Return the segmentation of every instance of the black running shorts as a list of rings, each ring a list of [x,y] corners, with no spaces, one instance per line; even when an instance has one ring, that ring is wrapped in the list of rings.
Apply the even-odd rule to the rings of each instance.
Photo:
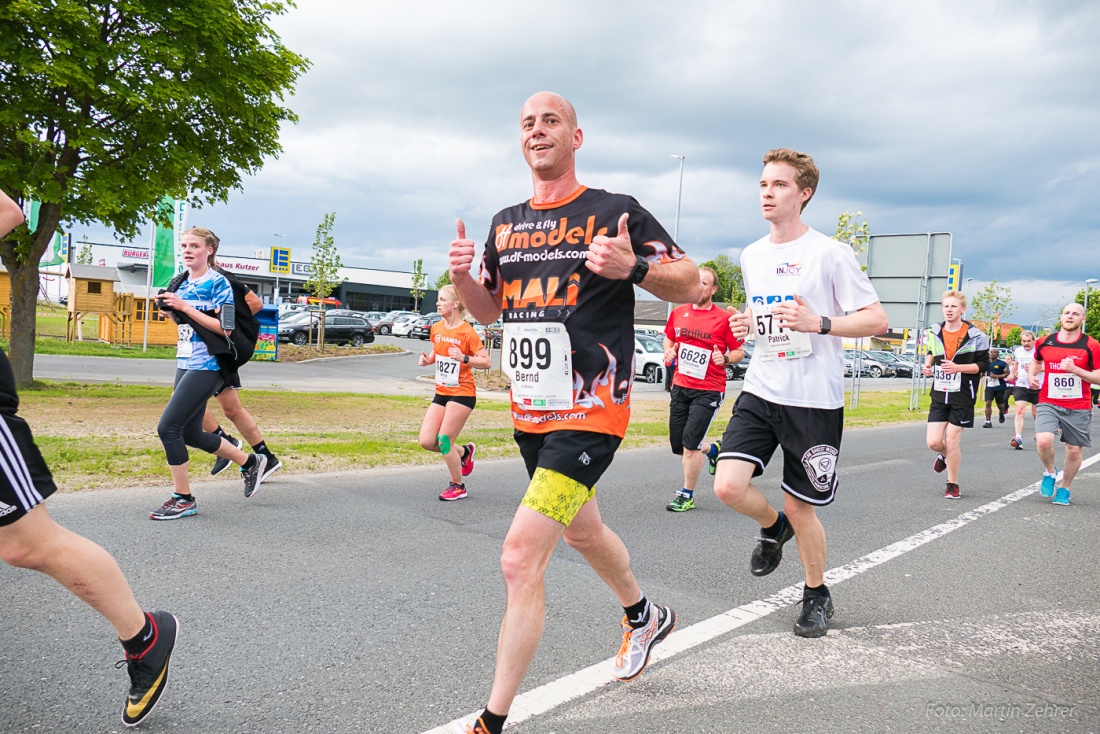
[[[755,464],[753,477],[761,475],[777,447],[782,447],[784,459],[782,489],[798,500],[814,505],[828,505],[834,500],[838,484],[836,473],[843,428],[843,408],[823,409],[786,406],[770,402],[750,393],[742,392],[733,406],[733,414],[724,434],[718,460],[735,459]]]
[[[0,421],[0,526],[9,525],[18,520],[56,490],[52,475],[34,441],[29,425],[19,417],[3,415]]]
[[[1037,405],[1039,401],[1039,389],[1033,390],[1022,387],[1014,387],[1013,392],[1013,396],[1016,403],[1028,402],[1034,405]]]
[[[724,400],[724,392],[700,390],[673,385],[671,393],[669,428],[669,437],[672,453],[682,456],[685,446],[690,450],[698,450],[705,439],[706,435]]]
[[[993,388],[986,387],[984,393],[984,398],[986,402],[996,401],[1000,405],[1007,405],[1008,397],[1009,393],[1007,387],[1003,386],[999,387]]]
[[[974,426],[975,405],[971,403],[944,403],[933,400],[931,403],[927,423],[940,423],[944,422],[964,428],[969,428]]]
[[[513,435],[520,451],[530,478],[538,467],[557,472],[591,489],[611,464],[622,439],[612,435],[586,431],[562,430],[544,434],[529,433],[516,430]]]
[[[461,396],[443,395],[436,393],[433,399],[433,404],[440,405],[445,407],[450,401],[467,407],[473,410],[476,405],[476,396]]]
[[[231,389],[240,390],[242,386],[239,372],[236,371],[230,374],[222,373],[225,380],[224,384],[215,391],[213,395],[216,399],[224,390]]]

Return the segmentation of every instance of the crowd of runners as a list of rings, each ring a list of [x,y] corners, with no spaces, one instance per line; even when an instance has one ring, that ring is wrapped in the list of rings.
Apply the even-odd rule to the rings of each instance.
[[[513,433],[527,472],[527,484],[503,543],[501,561],[506,603],[497,646],[495,674],[482,711],[466,730],[472,734],[500,734],[543,634],[546,569],[561,539],[581,554],[623,608],[621,639],[612,674],[624,682],[642,674],[655,647],[676,628],[677,612],[649,598],[634,575],[626,545],[601,516],[596,489],[628,430],[634,355],[634,286],[680,306],[671,313],[664,331],[665,362],[672,366],[669,426],[671,451],[682,459],[683,482],[666,509],[680,514],[696,508],[696,487],[706,461],[717,499],[761,526],[747,569],[754,576],[767,576],[781,564],[785,544],[795,539],[806,580],[793,634],[811,639],[826,635],[835,606],[824,580],[827,534],[815,510],[836,500],[843,425],[844,372],[842,342],[887,332],[887,313],[850,247],[805,225],[801,215],[818,188],[819,171],[811,156],[784,147],[766,152],[759,184],[760,207],[769,231],[740,254],[746,307],[722,309],[712,301],[720,282],[714,270],[696,266],[652,214],[630,196],[584,187],[576,177],[576,155],[585,140],[572,105],[560,95],[542,91],[524,102],[520,118],[520,145],[532,178],[532,198],[501,210],[492,219],[480,256],[460,219],[448,255],[452,285],[440,290],[438,321],[417,364],[435,367],[435,396],[420,425],[419,446],[441,455],[449,476],[441,501],[465,499],[477,447],[458,439],[477,402],[471,368],[489,368],[489,354],[465,318],[467,312],[485,324],[503,318],[502,367],[510,378]],[[960,499],[963,430],[972,427],[984,379],[985,429],[1006,422],[1014,398],[1012,449],[1025,450],[1024,425],[1030,404],[1034,423],[1034,447],[1044,470],[1039,493],[1059,505],[1069,505],[1071,485],[1090,441],[1093,385],[1100,384],[1100,344],[1083,333],[1084,309],[1074,302],[1062,309],[1060,329],[1039,339],[1027,331],[1008,361],[966,317],[967,296],[952,289],[941,296],[944,320],[927,330],[924,375],[932,380],[926,440],[936,472],[946,472],[945,498]],[[173,484],[173,494],[150,518],[166,521],[192,516],[198,509],[189,483],[189,446],[216,456],[214,475],[236,464],[247,499],[282,465],[239,400],[239,370],[254,350],[259,298],[214,263],[219,241],[209,229],[191,228],[180,237],[184,270],[156,299],[179,326],[175,388],[158,426]],[[26,424],[17,416],[18,400],[10,365],[0,350],[0,556],[11,565],[45,572],[96,609],[112,624],[124,648],[131,684],[121,718],[133,726],[149,715],[164,690],[179,623],[171,613],[141,611],[115,560],[100,547],[52,522],[42,503],[56,488]],[[743,359],[750,334],[756,347],[721,440],[707,439],[725,399],[725,366]],[[22,222],[21,208],[0,192],[0,237]],[[252,449],[225,432],[206,408],[212,396]],[[784,460],[778,490],[757,483],[779,448]],[[1055,436],[1065,445],[1061,475],[1056,468]]]

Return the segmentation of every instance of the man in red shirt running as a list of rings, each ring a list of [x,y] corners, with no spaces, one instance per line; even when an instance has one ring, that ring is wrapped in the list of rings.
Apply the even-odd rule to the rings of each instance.
[[[1035,424],[1037,450],[1044,467],[1040,493],[1057,505],[1069,505],[1071,483],[1082,463],[1082,449],[1090,447],[1091,403],[1089,384],[1100,384],[1100,343],[1083,333],[1084,309],[1080,304],[1070,303],[1064,307],[1060,318],[1061,330],[1044,338],[1035,349],[1035,357],[1027,368],[1031,387],[1040,391]],[[1057,470],[1055,466],[1054,434],[1060,429],[1065,452],[1062,486],[1056,488]]]
[[[725,366],[743,359],[742,341],[734,337],[729,326],[729,314],[714,304],[712,299],[718,288],[717,274],[710,267],[699,267],[700,279],[703,289],[703,298],[698,303],[679,306],[670,315],[664,331],[665,364],[675,361],[676,365],[670,403],[669,435],[672,452],[683,457],[684,485],[665,509],[674,512],[684,512],[695,508],[693,493],[701,471],[703,455],[707,456],[710,474],[715,474],[720,442],[707,443],[705,437],[724,400],[726,384]]]

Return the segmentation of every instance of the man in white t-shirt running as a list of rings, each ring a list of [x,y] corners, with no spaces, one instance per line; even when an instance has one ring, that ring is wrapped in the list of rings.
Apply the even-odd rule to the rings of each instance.
[[[752,575],[765,576],[779,567],[784,543],[796,536],[806,576],[802,611],[794,626],[795,635],[807,637],[825,636],[834,605],[824,581],[827,536],[814,508],[832,503],[837,487],[836,469],[843,427],[844,361],[840,337],[858,338],[883,333],[888,329],[888,318],[866,274],[861,270],[851,247],[807,227],[800,214],[816,190],[820,174],[810,155],[779,148],[766,154],[759,188],[763,215],[770,224],[770,233],[742,251],[741,264],[748,304],[743,314],[731,309],[730,325],[735,337],[744,338],[752,328],[757,342],[743,387],[721,443],[715,482],[715,494],[730,507],[758,522],[763,528],[749,565]],[[762,474],[776,448],[782,448],[784,457],[782,488],[785,494],[783,512],[775,510],[751,479]]]
[[[1024,413],[1030,403],[1033,422],[1036,416],[1036,407],[1039,401],[1039,390],[1030,388],[1028,374],[1028,367],[1033,359],[1036,339],[1035,334],[1031,331],[1023,331],[1020,336],[1021,344],[1014,349],[1014,361],[1008,380],[1012,384],[1014,380],[1013,396],[1015,404],[1014,435],[1009,444],[1015,449],[1022,450],[1023,444],[1022,434],[1025,420]]]

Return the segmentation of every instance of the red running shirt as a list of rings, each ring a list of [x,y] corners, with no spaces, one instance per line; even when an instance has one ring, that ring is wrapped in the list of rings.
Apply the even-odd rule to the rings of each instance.
[[[706,310],[698,310],[692,303],[676,308],[669,318],[665,328],[665,336],[676,345],[676,352],[680,354],[680,345],[685,344],[705,350],[711,356],[716,345],[723,353],[742,347],[742,341],[734,337],[729,327],[729,313],[713,304]],[[684,361],[678,361],[672,384],[692,389],[725,392],[726,378],[724,366],[716,363],[712,358],[708,358],[705,378],[700,379],[683,373]]]

